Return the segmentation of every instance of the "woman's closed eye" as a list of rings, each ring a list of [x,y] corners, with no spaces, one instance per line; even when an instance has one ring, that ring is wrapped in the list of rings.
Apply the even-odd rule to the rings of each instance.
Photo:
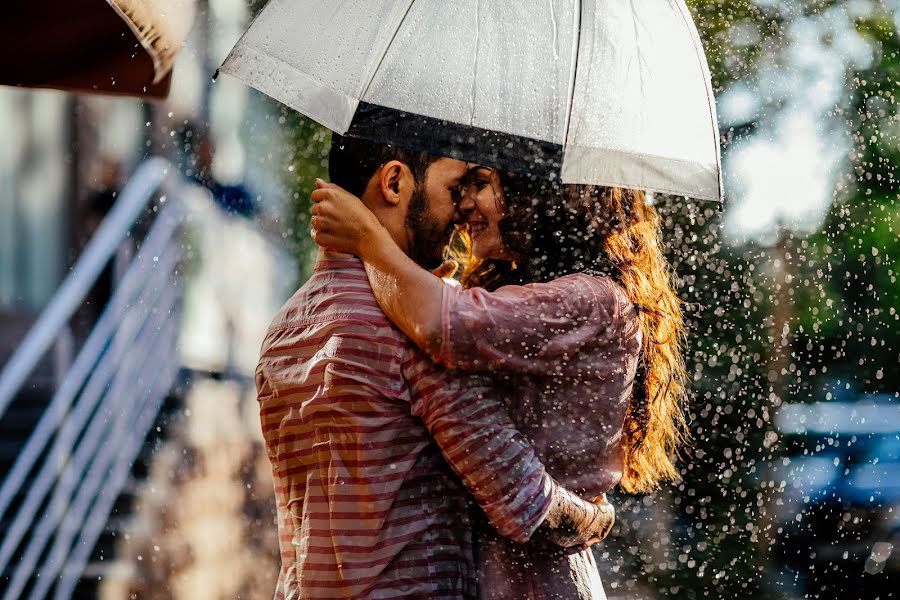
[[[470,181],[475,185],[481,188],[492,183],[492,177],[493,171],[487,168],[481,167],[470,172]]]
[[[491,186],[492,183],[490,179],[485,177],[478,177],[472,182],[475,188],[480,191],[489,186]]]

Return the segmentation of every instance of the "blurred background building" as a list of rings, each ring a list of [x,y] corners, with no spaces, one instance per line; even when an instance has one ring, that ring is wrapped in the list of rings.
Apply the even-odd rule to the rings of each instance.
[[[129,226],[71,318],[55,333],[48,351],[6,411],[0,410],[0,476],[9,476],[54,399],[65,395],[77,357],[93,347],[97,358],[60,412],[72,421],[92,389],[91,379],[106,363],[133,376],[96,382],[96,404],[84,403],[83,428],[58,428],[6,498],[0,488],[0,599],[44,589],[83,598],[270,598],[278,562],[269,466],[261,448],[252,375],[268,319],[309,272],[313,254],[307,232],[307,199],[315,177],[325,175],[328,132],[232,79],[212,80],[214,71],[262,1],[204,0],[197,3],[193,27],[175,63],[169,96],[164,102],[0,87],[0,363],[6,363],[55,296],[110,212],[121,206],[151,156],[166,158],[172,171]],[[690,0],[711,63],[723,136],[726,207],[656,196],[691,327],[686,352],[693,386],[690,408],[693,443],[684,453],[681,482],[648,496],[615,495],[619,517],[613,537],[595,550],[610,598],[891,598],[900,590],[900,286],[900,210],[898,206],[900,38],[900,2],[893,0]],[[138,453],[108,502],[99,480],[79,513],[77,499],[108,448],[132,448]],[[149,411],[145,434],[120,420],[132,401],[161,378],[159,409]],[[12,537],[42,464],[49,464],[46,491],[17,543]],[[177,229],[158,255],[141,258],[168,206],[178,205]],[[90,342],[106,311],[115,317],[104,342]],[[108,308],[118,289],[135,286],[115,310]],[[29,563],[28,578],[16,580],[15,568]],[[161,300],[177,281],[169,308]]]
[[[234,81],[212,82],[214,71],[246,25],[250,8],[241,0],[197,2],[193,26],[171,74],[171,93],[164,101],[0,87],[0,129],[3,133],[0,181],[0,363],[7,363],[40,318],[50,312],[109,214],[124,202],[137,206],[136,218],[111,239],[114,249],[72,316],[54,334],[53,345],[0,416],[0,472],[8,483],[27,455],[33,455],[16,485],[0,491],[0,596],[5,598],[57,596],[120,598],[135,597],[270,598],[278,570],[272,492],[255,409],[254,370],[262,337],[271,317],[299,280],[298,261],[306,253],[293,245],[291,221],[294,211],[292,135],[278,106]],[[166,206],[178,204],[177,233],[142,259],[162,221]],[[150,156],[164,157],[165,183],[157,192],[137,181]],[[140,428],[120,415],[152,403],[157,394],[159,410]],[[136,444],[139,448],[134,467],[116,484],[116,454],[125,454]],[[168,383],[142,401],[142,392],[164,378]],[[91,529],[93,519],[101,519],[95,536],[70,535]],[[65,421],[53,418],[53,407],[68,415]],[[93,348],[95,358],[86,364],[80,359]],[[113,489],[113,503],[106,500],[103,489]],[[123,288],[122,300],[116,311],[114,298]],[[171,255],[167,272],[159,266]],[[43,482],[44,494],[31,495]],[[37,444],[43,433],[51,443]],[[117,375],[97,377],[105,369]],[[105,326],[106,339],[95,336]]]

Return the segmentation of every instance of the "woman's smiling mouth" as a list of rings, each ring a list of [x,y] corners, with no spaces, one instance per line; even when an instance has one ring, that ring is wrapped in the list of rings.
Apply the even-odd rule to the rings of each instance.
[[[482,220],[476,221],[470,221],[467,225],[469,233],[472,236],[478,235],[487,229],[488,225],[486,221]]]

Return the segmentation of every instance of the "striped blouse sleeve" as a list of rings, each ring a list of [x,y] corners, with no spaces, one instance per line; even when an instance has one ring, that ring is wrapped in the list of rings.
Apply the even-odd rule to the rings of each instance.
[[[443,292],[441,346],[436,360],[448,367],[470,371],[495,370],[545,374],[577,367],[571,361],[585,345],[607,334],[617,317],[620,298],[616,293],[616,284],[607,278],[576,274],[545,283],[530,284],[523,286],[504,286],[493,292],[480,288],[463,289],[445,285]]]
[[[474,497],[498,532],[517,542],[526,542],[545,518],[550,508],[556,484],[545,471],[529,442],[516,429],[484,377],[449,371],[431,361],[419,350],[411,347],[402,366],[410,397],[412,413],[423,421],[448,463]]]

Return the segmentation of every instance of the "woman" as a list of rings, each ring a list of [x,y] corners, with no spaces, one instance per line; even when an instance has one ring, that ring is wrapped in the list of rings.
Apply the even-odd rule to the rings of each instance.
[[[339,188],[325,184],[313,194],[315,238],[321,246],[358,255],[365,263],[375,294],[386,314],[415,342],[439,362],[456,369],[492,372],[517,428],[530,439],[550,474],[568,488],[592,499],[617,485],[631,493],[651,491],[662,481],[678,477],[673,455],[684,439],[684,371],[680,348],[684,328],[680,308],[659,238],[659,218],[640,191],[590,186],[560,186],[525,176],[475,166],[460,200],[458,210],[465,216],[469,255],[464,255],[463,288],[447,285],[408,259],[362,203]],[[480,587],[482,598],[605,598],[591,551],[571,553],[538,544],[518,546],[483,528],[479,533]]]

